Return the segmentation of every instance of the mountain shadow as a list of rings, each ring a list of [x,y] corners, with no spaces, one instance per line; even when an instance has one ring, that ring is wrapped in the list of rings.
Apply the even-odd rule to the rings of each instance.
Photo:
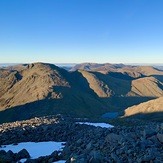
[[[124,117],[121,118],[123,119],[133,118],[131,119],[135,118],[133,119],[138,119],[146,121],[157,122],[161,122],[162,124],[163,120],[163,112],[155,112],[151,113],[138,113],[130,116]]]
[[[32,102],[21,105],[6,109],[6,110],[0,112],[0,123],[9,122],[28,119],[35,117],[39,117],[43,116],[60,114],[73,117],[76,118],[78,117],[83,118],[98,118],[105,113],[110,112],[118,112],[122,117],[122,114],[126,108],[131,106],[135,104],[139,104],[141,102],[147,101],[151,98],[149,97],[120,97],[114,98],[116,97],[110,98],[95,98],[95,99],[88,95],[89,96],[83,96],[82,92],[77,96],[74,94],[72,94],[67,97],[60,98],[56,99],[46,99]],[[67,89],[63,91],[69,91],[68,88],[56,88],[59,89]]]
[[[160,81],[163,82],[163,75],[151,75]]]

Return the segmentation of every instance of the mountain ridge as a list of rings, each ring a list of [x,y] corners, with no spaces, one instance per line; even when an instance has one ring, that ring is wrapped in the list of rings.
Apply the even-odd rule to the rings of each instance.
[[[111,112],[115,110],[119,112],[133,105],[163,96],[163,82],[157,78],[162,77],[163,71],[147,67],[124,67],[124,65],[119,65],[119,67],[112,66],[117,71],[100,71],[94,71],[78,70],[69,72],[52,64],[39,62],[25,65],[17,65],[11,68],[0,69],[0,117],[5,121],[4,115],[8,115],[8,121],[12,117],[12,113],[15,121],[17,114],[10,110],[17,110],[14,112],[21,112],[22,116],[26,117],[20,109],[29,114],[28,118],[39,115],[54,114],[58,113],[76,116],[90,117],[91,116],[98,117],[106,112]],[[30,111],[30,114],[26,109],[27,107]],[[106,64],[102,64],[103,68]],[[132,100],[128,100],[128,96]],[[134,72],[135,68],[137,72]],[[149,70],[150,68],[150,72],[146,72]]]

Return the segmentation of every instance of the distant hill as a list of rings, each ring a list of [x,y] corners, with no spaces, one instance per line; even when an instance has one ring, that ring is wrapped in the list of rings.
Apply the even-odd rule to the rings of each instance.
[[[91,71],[104,71],[113,70],[113,69],[125,67],[125,65],[121,64],[113,64],[107,63],[103,64],[93,63],[80,63],[82,64],[77,64],[73,67],[72,68],[70,71],[82,70]]]
[[[126,73],[130,76],[135,78],[140,77],[142,77],[142,75],[148,76],[153,75],[163,75],[163,71],[158,69],[151,66],[135,66],[120,64],[112,64],[108,63],[104,64],[92,63],[80,63],[82,64],[78,64],[73,67],[72,68],[70,71],[83,70],[89,71],[102,72],[104,73],[109,72],[118,72],[123,74],[127,74]]]
[[[163,71],[160,71],[152,67],[138,66],[127,66],[120,64],[102,64],[98,65],[94,64],[90,64],[89,70],[78,70],[69,72],[52,64],[44,63],[33,63],[31,64],[17,65],[0,69],[0,122],[11,121],[22,119],[27,119],[32,117],[53,114],[64,114],[76,117],[98,117],[107,112],[121,112],[128,107],[153,99],[163,96],[163,83],[162,79],[163,75]],[[92,71],[92,66],[94,67]]]

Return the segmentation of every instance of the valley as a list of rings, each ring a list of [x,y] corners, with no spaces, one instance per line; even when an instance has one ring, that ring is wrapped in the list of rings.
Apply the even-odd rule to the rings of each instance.
[[[120,64],[99,64],[87,63],[76,65],[69,71],[51,64],[45,63],[33,63],[31,64],[15,65],[0,69],[0,122],[7,122],[32,118],[36,116],[40,116],[60,114],[76,117],[98,118],[108,112],[118,112],[119,116],[132,115],[134,115],[129,113],[129,108],[126,115],[125,111],[128,107],[159,98],[163,96],[163,71],[157,69],[149,66],[131,66]],[[142,111],[145,118],[146,118],[146,114],[152,114],[157,110],[154,120],[157,120],[157,113],[162,114],[162,108],[160,104],[155,111]],[[139,114],[142,110],[135,107],[132,113]],[[163,119],[158,118],[159,121]],[[151,101],[150,105],[152,105]]]

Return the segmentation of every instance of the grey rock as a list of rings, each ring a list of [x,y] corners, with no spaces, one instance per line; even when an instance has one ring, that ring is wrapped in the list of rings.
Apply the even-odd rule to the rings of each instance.
[[[92,150],[94,151],[91,151],[90,155],[91,157],[90,162],[93,163],[101,163],[102,158],[101,153],[99,150],[95,151],[97,150]]]
[[[163,130],[163,123],[161,123],[160,126],[161,130]]]
[[[143,162],[148,162],[153,160],[155,158],[151,155],[147,155],[147,154],[143,156],[142,159]]]
[[[6,155],[6,151],[4,150],[0,150],[0,156],[5,155]]]
[[[53,153],[49,156],[55,158],[56,158],[60,157],[58,155],[58,151],[56,151],[52,152]]]
[[[28,159],[24,162],[27,163],[38,163],[40,162],[36,159]]]
[[[147,139],[148,140],[144,140],[140,143],[141,145],[140,146],[144,149],[145,148],[153,145],[153,142]]]
[[[155,135],[152,136],[148,139],[154,143],[158,142],[157,136]]]
[[[156,131],[151,129],[147,129],[145,130],[144,131],[144,137],[150,137],[156,134]]]
[[[157,136],[158,140],[162,143],[163,143],[163,134],[158,133]]]
[[[30,158],[30,156],[27,150],[25,149],[21,149],[23,150],[19,151],[17,155],[18,159],[26,158]]]
[[[118,142],[119,139],[120,141],[121,137],[122,136],[112,133],[110,135],[109,133],[106,137],[106,141],[109,142]]]
[[[111,158],[116,162],[120,161],[119,160],[118,156],[116,154],[112,153],[111,154]]]
[[[91,141],[88,145],[87,143],[86,149],[91,149],[92,145],[92,143]]]
[[[2,163],[4,162],[5,163],[10,163],[14,161],[15,161],[15,157],[14,153],[10,150],[9,151],[5,153],[4,152],[0,153],[4,155],[0,155],[2,156],[0,158]]]
[[[0,124],[0,145],[9,144],[32,141],[36,142],[43,141],[65,141],[66,143],[64,148],[60,155],[56,150],[50,155],[46,157],[41,157],[37,159],[28,159],[27,162],[32,163],[45,162],[47,163],[53,161],[62,159],[67,161],[65,162],[70,162],[72,157],[75,159],[75,163],[104,162],[134,162],[132,163],[140,162],[144,160],[147,162],[153,161],[154,162],[163,162],[163,150],[162,141],[161,137],[163,133],[160,123],[155,123],[151,122],[147,123],[143,123],[133,120],[131,124],[135,124],[135,126],[128,127],[124,126],[117,126],[110,129],[77,124],[70,118],[58,118],[49,116],[51,117],[43,117],[31,119],[30,120],[11,123]],[[16,162],[18,161],[18,154],[11,153],[10,151],[8,155],[4,152],[0,152],[3,153],[4,158],[8,160]]]

